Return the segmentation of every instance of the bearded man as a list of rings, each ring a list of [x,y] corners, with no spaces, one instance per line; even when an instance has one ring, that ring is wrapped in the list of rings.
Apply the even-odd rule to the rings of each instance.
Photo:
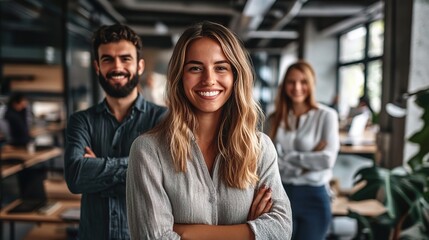
[[[112,239],[130,239],[129,235],[126,212],[125,187],[129,151],[132,143],[136,137],[154,127],[157,122],[162,118],[165,108],[146,101],[139,93],[138,87],[139,77],[144,71],[144,61],[142,57],[142,42],[138,35],[127,26],[116,24],[109,26],[103,26],[94,32],[92,43],[94,58],[94,65],[99,82],[105,93],[105,99],[100,103],[86,110],[77,112],[71,115],[69,119],[66,133],[65,166],[65,178],[70,191],[77,194],[82,194],[81,205],[81,214],[79,228],[79,239],[83,240]]]

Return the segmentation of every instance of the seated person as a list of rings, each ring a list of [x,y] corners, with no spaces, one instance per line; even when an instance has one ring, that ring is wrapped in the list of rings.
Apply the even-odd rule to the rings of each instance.
[[[7,122],[9,126],[9,130],[10,138],[9,144],[16,146],[25,146],[32,140],[30,134],[29,130],[28,117],[29,112],[28,109],[28,101],[24,95],[19,93],[15,93],[10,96],[4,118]]]
[[[358,116],[359,115],[364,114],[366,115],[368,120],[366,126],[371,125],[374,113],[373,109],[371,107],[369,99],[366,95],[364,95],[359,98],[359,102],[357,106],[350,109],[349,113],[345,122],[341,124],[340,125],[341,129],[346,130],[348,131],[350,128],[354,117]]]

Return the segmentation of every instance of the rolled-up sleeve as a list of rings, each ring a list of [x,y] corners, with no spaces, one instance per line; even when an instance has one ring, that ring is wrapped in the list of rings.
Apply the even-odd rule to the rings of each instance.
[[[282,184],[279,172],[277,160],[277,153],[275,148],[269,137],[262,133],[262,157],[259,163],[258,171],[260,179],[260,185],[264,184],[268,186],[272,189],[272,195],[273,205],[271,211],[268,213],[263,214],[256,219],[248,222],[248,223],[255,235],[255,239],[291,239],[292,231],[292,220],[290,203]]]
[[[180,239],[179,235],[173,231],[174,219],[171,204],[168,196],[163,186],[163,179],[162,166],[157,155],[157,151],[156,146],[145,141],[144,135],[135,140],[131,147],[129,159],[129,165],[126,184],[128,221],[131,239]]]
[[[326,145],[323,150],[319,151],[308,152],[302,151],[290,151],[285,157],[291,164],[296,166],[310,170],[316,170],[314,171],[329,169],[333,168],[337,157],[340,145],[339,140],[339,135],[338,118],[336,112],[332,111],[324,111],[323,117],[321,122],[314,124],[319,124],[322,129],[321,139],[325,141]]]
[[[128,157],[122,157],[118,158],[110,157],[84,158],[86,145],[91,147],[90,124],[81,112],[71,116],[69,120],[66,135],[67,141],[64,159],[65,163],[65,178],[71,192],[76,193],[92,193],[105,191],[110,189],[118,184],[125,184],[125,179],[128,162]]]

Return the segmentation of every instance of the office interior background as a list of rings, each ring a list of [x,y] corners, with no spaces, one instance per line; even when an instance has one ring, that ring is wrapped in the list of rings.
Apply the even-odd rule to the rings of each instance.
[[[146,64],[145,72],[141,78],[142,94],[149,88],[148,79],[153,79],[159,88],[165,81],[167,65],[175,42],[186,27],[200,21],[207,20],[220,23],[236,32],[248,50],[253,61],[256,77],[254,96],[267,114],[271,111],[277,87],[288,65],[298,59],[305,59],[314,66],[317,78],[316,95],[318,101],[330,105],[335,102],[341,120],[346,118],[351,108],[357,105],[360,96],[367,95],[374,112],[374,124],[376,152],[373,157],[377,165],[391,169],[403,165],[417,150],[417,146],[408,142],[407,138],[422,127],[421,111],[410,97],[406,103],[407,116],[395,119],[386,112],[386,104],[396,101],[402,94],[428,88],[429,84],[429,69],[427,65],[429,54],[429,0],[214,0],[210,1],[144,0],[0,0],[1,15],[0,88],[0,101],[4,104],[12,92],[22,92],[29,98],[34,115],[33,124],[43,127],[52,122],[60,122],[67,126],[67,117],[74,112],[88,107],[102,100],[103,95],[92,66],[91,40],[92,32],[100,26],[119,22],[130,26],[141,36],[143,44],[143,54]],[[64,147],[64,140],[42,135],[36,142],[41,145],[55,144],[60,147]],[[61,171],[62,161],[61,156],[53,162],[53,169]],[[23,239],[28,232],[23,230]]]

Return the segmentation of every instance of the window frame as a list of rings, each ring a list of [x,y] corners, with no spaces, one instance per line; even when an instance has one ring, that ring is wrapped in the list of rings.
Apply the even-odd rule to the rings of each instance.
[[[337,55],[336,78],[336,93],[340,98],[341,102],[341,79],[340,70],[341,68],[353,65],[362,64],[363,66],[363,76],[364,80],[363,85],[363,95],[368,95],[368,85],[369,75],[368,70],[370,64],[376,61],[380,61],[382,67],[383,63],[383,58],[384,52],[377,56],[370,56],[369,52],[370,50],[371,29],[371,25],[379,21],[383,21],[383,33],[384,31],[384,23],[383,19],[374,19],[374,20],[361,24],[357,25],[342,32],[337,36]],[[359,28],[362,27],[366,29],[363,58],[357,60],[347,61],[341,62],[341,50],[342,49],[341,42],[341,37],[350,32]],[[383,80],[381,79],[381,85]],[[381,95],[380,97],[380,103],[381,101]],[[384,39],[384,32],[383,37]]]

